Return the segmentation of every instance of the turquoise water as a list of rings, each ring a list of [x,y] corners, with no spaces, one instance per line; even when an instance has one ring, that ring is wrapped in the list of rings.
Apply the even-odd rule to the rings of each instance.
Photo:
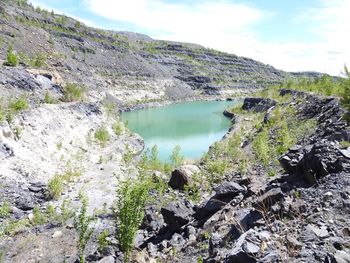
[[[237,103],[233,101],[202,101],[198,102],[189,102],[154,108],[138,110],[122,113],[121,117],[123,121],[128,123],[128,128],[142,136],[145,142],[146,148],[151,148],[156,144],[159,151],[159,159],[163,161],[169,161],[169,157],[177,144],[181,147],[181,154],[187,159],[199,159],[204,153],[208,151],[209,146],[222,138],[231,126],[230,119],[223,115],[224,109]]]

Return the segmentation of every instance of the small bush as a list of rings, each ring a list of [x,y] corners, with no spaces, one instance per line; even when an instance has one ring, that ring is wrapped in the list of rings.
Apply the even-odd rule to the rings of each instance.
[[[172,154],[170,157],[171,163],[173,167],[177,167],[183,164],[184,160],[184,157],[180,154],[181,150],[181,147],[178,145],[174,147]]]
[[[94,231],[94,229],[90,227],[91,222],[92,224],[93,218],[87,215],[88,201],[87,197],[81,194],[79,194],[79,198],[81,203],[81,207],[79,213],[76,215],[74,225],[79,235],[78,244],[79,257],[79,261],[80,263],[84,263],[85,261],[85,251],[87,244],[91,238]]]
[[[47,91],[46,90],[44,97],[44,103],[49,104],[55,104],[57,102],[55,98]]]
[[[11,209],[9,203],[5,201],[0,207],[0,218],[5,218],[9,216],[11,212]]]
[[[263,166],[267,166],[268,165],[270,161],[271,145],[269,145],[269,133],[267,128],[265,128],[258,134],[257,134],[253,141],[253,143],[252,145],[255,152],[257,156],[262,162],[265,165]]]
[[[342,83],[343,89],[344,90],[342,94],[341,102],[343,106],[347,111],[346,115],[345,113],[345,118],[347,121],[349,125],[350,123],[350,72],[349,72],[347,67],[345,65],[344,69],[346,78],[344,79]]]
[[[113,125],[112,128],[114,132],[117,136],[119,136],[125,133],[125,127],[123,122],[116,121]]]
[[[33,67],[40,68],[46,66],[47,57],[44,53],[40,53],[36,55],[29,60],[29,65]]]
[[[101,126],[103,127],[98,128],[95,132],[94,137],[101,145],[101,146],[105,146],[106,144],[110,139],[110,135],[105,127]]]
[[[49,198],[57,199],[60,197],[63,190],[63,186],[64,182],[62,176],[58,175],[56,175],[51,179],[49,180],[48,185],[48,193],[47,193]]]
[[[226,160],[222,160],[219,159],[210,161],[208,162],[207,167],[209,174],[208,181],[209,179],[210,184],[216,183],[220,181],[223,177],[229,166],[228,162]]]
[[[10,100],[9,105],[9,110],[14,113],[16,114],[20,112],[29,108],[29,107],[28,103],[25,97],[20,97],[22,98]]]
[[[104,230],[100,233],[98,237],[99,251],[102,251],[105,247],[109,245],[110,243],[107,239],[109,236],[109,231],[106,229]]]
[[[63,92],[64,94],[62,100],[66,102],[79,101],[83,100],[86,90],[84,86],[80,86],[74,83],[68,83],[64,88]]]
[[[42,213],[38,207],[35,207],[33,210],[33,224],[36,225],[42,225],[46,223],[47,221],[47,217]]]
[[[14,51],[12,46],[11,46],[8,48],[6,60],[4,64],[6,66],[14,67],[18,65],[19,61],[19,60],[15,52]]]
[[[144,215],[144,208],[149,196],[150,185],[149,181],[141,179],[127,179],[127,180],[120,182],[117,192],[117,206],[119,210],[117,214],[118,222],[117,238],[119,242],[121,249],[124,253],[125,262],[129,262],[132,250],[134,246],[134,242],[137,230],[138,230],[142,222]]]

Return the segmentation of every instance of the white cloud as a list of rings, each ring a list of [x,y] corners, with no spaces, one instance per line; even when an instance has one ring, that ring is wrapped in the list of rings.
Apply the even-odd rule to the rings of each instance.
[[[305,11],[299,18],[300,26],[309,26],[320,36],[319,40],[312,42],[294,42],[286,43],[282,41],[276,42],[260,41],[252,27],[271,14],[248,5],[222,1],[197,1],[193,4],[167,3],[157,0],[130,0],[126,1],[116,0],[84,0],[91,11],[106,18],[116,21],[129,22],[150,32],[153,38],[197,43],[209,47],[253,58],[288,71],[315,70],[335,74],[339,74],[343,64],[350,61],[349,37],[350,17],[347,13],[350,8],[350,0],[320,0],[320,7]]]

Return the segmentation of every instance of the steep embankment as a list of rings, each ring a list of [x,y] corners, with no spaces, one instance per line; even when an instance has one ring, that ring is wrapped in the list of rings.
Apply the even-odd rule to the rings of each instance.
[[[5,60],[8,48],[11,44],[20,61],[20,68],[27,67],[38,67],[48,69],[51,74],[56,73],[60,75],[63,84],[69,82],[77,82],[83,84],[96,93],[103,91],[107,91],[123,102],[172,99],[181,99],[202,94],[222,94],[264,87],[268,85],[282,82],[292,75],[251,59],[207,49],[197,45],[154,40],[146,36],[132,33],[107,31],[91,28],[73,19],[33,7],[21,2],[8,0],[0,2],[0,14],[1,40],[0,59]]]

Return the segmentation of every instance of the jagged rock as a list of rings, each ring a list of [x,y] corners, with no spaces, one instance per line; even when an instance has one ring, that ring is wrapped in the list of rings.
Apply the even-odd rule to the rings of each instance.
[[[276,105],[276,101],[272,100],[273,99],[257,98],[245,98],[244,101],[242,108],[244,110],[252,111],[257,112],[261,112],[266,111],[272,107]]]
[[[253,208],[245,208],[247,209],[242,209],[237,211],[235,217],[235,223],[231,227],[229,234],[231,239],[237,239],[242,234],[246,231],[255,226],[258,220],[262,218],[261,212],[260,212]]]
[[[271,207],[277,202],[281,200],[284,196],[282,191],[281,188],[277,187],[278,188],[273,188],[265,193],[261,196],[257,198],[257,199],[253,205],[256,208],[264,211],[269,209]]]
[[[188,223],[191,219],[193,214],[193,210],[192,207],[189,202],[174,201],[174,202],[169,203],[167,207],[161,209],[161,212],[164,218],[164,220],[168,227],[174,232],[178,230],[184,225]]]
[[[225,205],[231,201],[241,193],[245,193],[247,189],[243,187],[236,183],[232,182],[225,182],[220,185],[214,189],[216,193],[216,194],[209,199],[209,200],[200,205],[196,212],[195,216],[197,220],[202,220],[212,215],[223,208]]]
[[[226,261],[224,262],[233,263],[253,263],[257,262],[256,257],[260,250],[260,248],[259,233],[252,229],[241,235],[234,245],[234,247],[230,250],[226,256]]]
[[[218,186],[219,187],[214,188],[214,191],[217,193],[211,198],[214,199],[221,200],[225,202],[228,202],[238,195],[240,193],[245,193],[246,191],[246,189],[238,184],[234,182],[225,182]]]
[[[172,172],[171,177],[169,182],[169,186],[175,189],[183,190],[185,185],[191,184],[190,183],[191,179],[194,174],[199,173],[200,173],[198,166],[194,165],[184,165],[182,166],[177,168]]]
[[[164,220],[162,215],[159,211],[155,206],[147,206],[145,210],[145,214],[142,225],[141,226],[142,229],[146,229],[147,231],[151,231],[155,232],[159,231],[163,226],[164,228]]]

